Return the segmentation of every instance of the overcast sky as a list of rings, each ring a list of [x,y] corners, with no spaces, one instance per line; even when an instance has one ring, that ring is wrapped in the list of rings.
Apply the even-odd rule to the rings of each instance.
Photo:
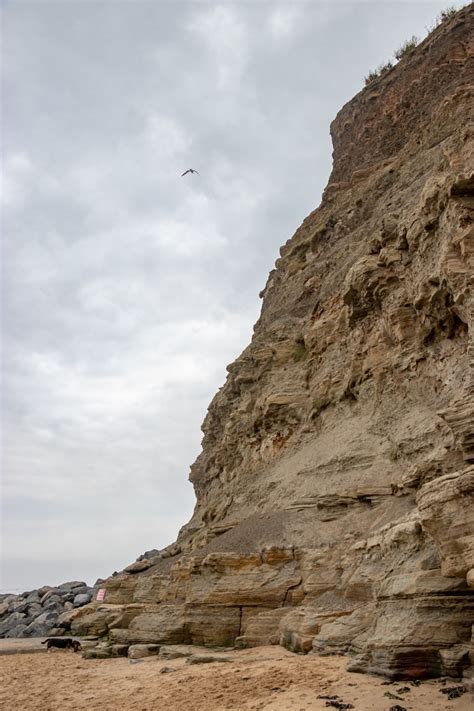
[[[338,2],[195,2],[2,1],[1,5],[3,45],[2,135],[3,331],[2,380],[3,589],[23,589],[75,579],[96,580],[124,567],[147,549],[167,546],[191,515],[195,497],[187,473],[200,448],[202,421],[211,398],[225,380],[225,367],[247,346],[261,305],[258,296],[282,245],[319,201],[331,168],[330,122],[342,105],[363,87],[363,77],[413,34],[421,36],[448,2]],[[190,166],[201,174],[179,177]]]

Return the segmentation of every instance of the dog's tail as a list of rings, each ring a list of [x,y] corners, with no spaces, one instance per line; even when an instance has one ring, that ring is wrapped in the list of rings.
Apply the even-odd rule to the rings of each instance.
[[[42,642],[41,643],[41,644],[45,644],[50,640],[46,639]]]

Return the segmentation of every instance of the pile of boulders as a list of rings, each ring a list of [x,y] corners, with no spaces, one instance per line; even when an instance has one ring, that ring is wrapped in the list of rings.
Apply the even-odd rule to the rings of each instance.
[[[58,617],[64,613],[87,604],[93,599],[96,587],[98,587],[99,581],[92,587],[81,581],[70,581],[56,587],[46,586],[17,595],[0,595],[0,638],[12,638],[39,637],[48,635],[52,632],[62,634],[62,630],[56,630]]]

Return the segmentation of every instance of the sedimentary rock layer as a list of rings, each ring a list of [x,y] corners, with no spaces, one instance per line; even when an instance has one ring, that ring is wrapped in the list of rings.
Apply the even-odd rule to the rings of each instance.
[[[342,109],[331,126],[335,164],[320,207],[308,216],[283,249],[262,293],[263,305],[250,346],[228,368],[228,380],[212,401],[203,426],[203,450],[190,471],[198,500],[192,520],[179,533],[178,542],[164,551],[152,551],[107,582],[106,603],[71,612],[64,628],[107,635],[113,644],[188,643],[211,645],[280,643],[295,651],[325,653],[344,650],[354,655],[352,667],[402,678],[472,673],[472,626],[474,619],[474,412],[473,349],[474,201],[472,105],[473,45],[472,4],[438,27],[416,50],[363,90]]]

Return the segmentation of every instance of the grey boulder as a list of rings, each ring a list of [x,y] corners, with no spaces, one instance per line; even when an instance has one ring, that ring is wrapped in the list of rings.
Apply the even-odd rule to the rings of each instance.
[[[75,595],[74,599],[73,600],[73,605],[74,607],[78,607],[83,605],[89,603],[91,599],[91,593],[87,592],[88,593],[82,593]]]
[[[24,624],[19,624],[9,630],[4,636],[6,638],[15,638],[22,637],[24,632],[27,628],[28,627]]]
[[[2,636],[18,624],[24,624],[24,620],[26,619],[26,614],[18,612],[14,612],[8,616],[0,625],[0,635]]]
[[[87,589],[88,588],[87,584],[83,581],[70,581],[57,586],[62,590],[72,590],[78,588],[83,588]]]

